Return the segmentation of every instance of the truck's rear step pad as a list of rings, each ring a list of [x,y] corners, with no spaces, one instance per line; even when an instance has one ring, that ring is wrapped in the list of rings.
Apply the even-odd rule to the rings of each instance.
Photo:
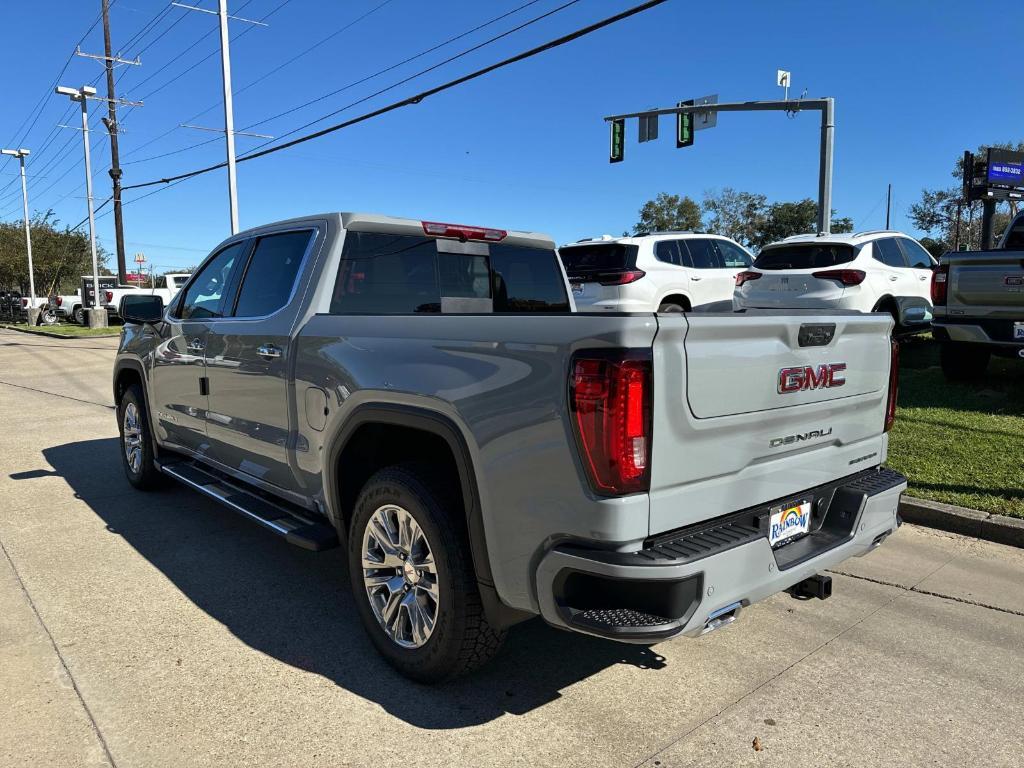
[[[194,461],[188,459],[158,464],[161,472],[242,514],[283,537],[290,543],[311,551],[320,551],[336,547],[339,543],[336,531],[328,523],[320,521],[308,512],[283,501],[271,500],[250,491]]]

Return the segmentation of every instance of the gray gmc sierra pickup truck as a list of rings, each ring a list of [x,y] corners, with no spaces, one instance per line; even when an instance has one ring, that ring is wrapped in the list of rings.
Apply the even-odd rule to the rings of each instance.
[[[997,248],[985,251],[951,251],[942,256],[932,278],[932,299],[934,307],[933,335],[940,343],[941,366],[946,377],[954,381],[975,381],[983,376],[992,355],[1024,359],[1024,213],[1020,213],[1010,222]]]
[[[494,655],[509,625],[538,614],[556,627],[639,644],[701,634],[733,622],[741,608],[785,589],[801,596],[828,597],[832,585],[819,571],[874,548],[896,529],[904,477],[882,467],[895,408],[897,368],[889,315],[822,311],[652,314],[576,313],[552,239],[542,235],[360,214],[334,213],[287,221],[240,233],[218,246],[166,308],[159,296],[126,296],[120,311],[126,322],[112,377],[125,471],[132,485],[147,490],[168,476],[238,511],[299,546],[319,550],[342,544],[348,549],[348,575],[361,619],[376,648],[400,671],[418,680],[437,681],[472,669]]]

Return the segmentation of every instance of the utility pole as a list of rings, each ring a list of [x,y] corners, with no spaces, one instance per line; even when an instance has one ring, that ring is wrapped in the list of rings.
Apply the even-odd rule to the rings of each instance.
[[[605,117],[604,121],[612,123],[634,117],[639,118],[666,115],[735,112],[781,111],[794,114],[803,110],[821,111],[819,179],[818,192],[818,233],[829,234],[831,230],[832,185],[835,119],[834,112],[834,97],[813,99],[795,99],[725,103],[706,103],[620,114]]]
[[[892,184],[890,182],[888,185],[887,197],[886,220],[885,229],[888,230],[890,229],[890,220]]]
[[[110,0],[101,0],[102,19],[104,38],[104,56],[97,56],[77,51],[77,55],[103,61],[106,75],[108,114],[102,120],[109,134],[111,155],[111,165],[109,172],[112,182],[112,194],[117,262],[118,285],[126,282],[126,263],[122,214],[121,183],[122,171],[120,167],[118,142],[119,126],[117,120],[116,108],[120,100],[116,97],[115,88],[114,68],[116,64],[140,65],[140,60],[129,61],[113,55],[112,50],[109,14]]]
[[[30,150],[23,148],[18,149],[0,149],[0,154],[17,157],[20,163],[20,175],[23,197],[23,210],[29,280],[30,302],[28,309],[28,326],[35,326],[37,321],[40,310],[36,305],[36,301],[30,225],[25,166],[25,158],[30,154]]]
[[[83,136],[87,204],[93,272],[92,276],[94,297],[92,306],[86,310],[89,318],[89,327],[107,327],[107,312],[100,304],[97,248],[96,244],[89,134],[87,100],[96,95],[96,89],[86,85],[78,89],[60,86],[55,89],[56,93],[67,96],[74,102],[79,102],[81,107],[81,120]],[[82,302],[85,307],[88,303],[88,296],[82,295]]]
[[[267,27],[265,23],[230,15],[228,11],[228,0],[219,0],[218,10],[214,11],[173,1],[171,5],[190,10],[218,16],[221,48],[221,58],[224,116],[224,131],[226,142],[226,159],[228,178],[230,229],[232,236],[239,231],[235,139],[231,78],[229,20],[234,20]]]

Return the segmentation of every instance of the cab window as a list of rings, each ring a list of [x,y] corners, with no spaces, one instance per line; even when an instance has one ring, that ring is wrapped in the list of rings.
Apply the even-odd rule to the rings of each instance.
[[[187,288],[176,315],[182,319],[193,319],[197,320],[222,317],[224,301],[228,293],[226,287],[233,270],[244,251],[246,241],[240,241],[227,246],[210,258]]]

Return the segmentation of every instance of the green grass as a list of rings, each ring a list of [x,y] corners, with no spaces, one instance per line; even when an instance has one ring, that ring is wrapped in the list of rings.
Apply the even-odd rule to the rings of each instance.
[[[69,338],[107,336],[115,336],[120,334],[121,325],[104,328],[91,328],[72,323],[62,323],[55,325],[30,327],[25,323],[2,323],[0,327],[13,330],[44,335],[49,334],[55,334]]]
[[[1024,364],[1015,360],[992,357],[985,379],[977,384],[955,384],[946,382],[939,367],[937,344],[928,336],[903,342],[901,346],[901,375],[897,419],[891,434],[888,465],[909,477],[909,495],[990,512],[1024,518]]]

